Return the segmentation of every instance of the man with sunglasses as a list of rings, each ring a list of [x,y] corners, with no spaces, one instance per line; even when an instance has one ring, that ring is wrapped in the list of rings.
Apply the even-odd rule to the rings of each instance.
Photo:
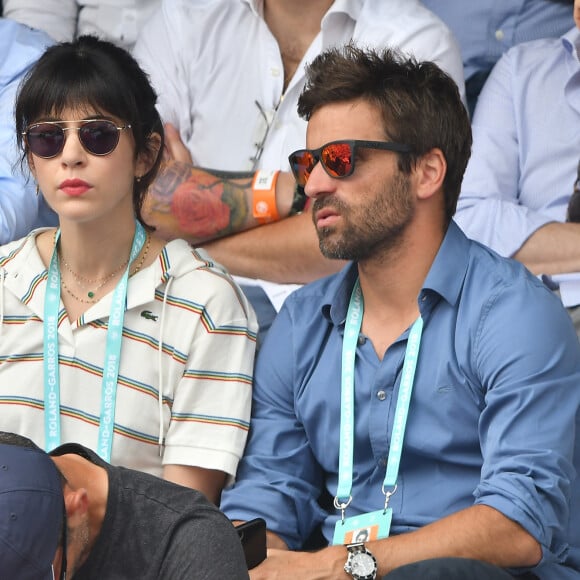
[[[247,567],[238,534],[224,515],[200,493],[144,473],[108,464],[87,448],[76,444],[65,444],[47,454],[26,437],[0,431],[0,578],[8,580],[103,579],[130,580],[248,579]]]
[[[298,285],[336,271],[341,264],[324,259],[319,251],[303,193],[296,188],[288,167],[287,155],[304,142],[306,123],[296,114],[296,103],[304,82],[304,66],[324,48],[358,38],[369,46],[396,46],[418,57],[433,60],[449,72],[463,91],[463,70],[459,48],[446,26],[417,0],[215,0],[162,0],[160,10],[141,31],[134,53],[158,90],[160,115],[167,122],[166,139],[171,163],[151,188],[144,208],[146,219],[168,238],[181,237],[203,246],[239,280],[258,314],[261,339],[285,296]]]
[[[308,121],[306,147],[289,155],[294,175],[312,201],[312,214],[322,253],[328,258],[352,261],[339,273],[306,286],[288,297],[259,353],[256,365],[250,438],[233,487],[223,493],[221,507],[235,522],[262,516],[268,524],[270,552],[251,578],[347,579],[367,580],[386,575],[387,579],[502,580],[513,578],[563,580],[580,576],[580,486],[575,474],[579,472],[580,347],[567,314],[557,299],[525,268],[466,238],[452,219],[471,145],[470,122],[453,81],[432,62],[419,63],[394,51],[377,52],[349,46],[324,52],[310,65],[298,112]],[[318,526],[328,546],[314,553],[303,551]]]

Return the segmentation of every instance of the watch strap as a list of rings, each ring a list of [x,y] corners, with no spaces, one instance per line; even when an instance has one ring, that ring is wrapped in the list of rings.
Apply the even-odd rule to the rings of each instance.
[[[292,204],[288,215],[291,216],[302,213],[306,205],[308,199],[305,193],[304,188],[296,184],[294,190],[294,194]]]
[[[357,543],[349,544],[346,546],[348,553],[347,561],[344,566],[345,572],[351,576],[355,580],[375,580],[377,572],[377,564],[376,559],[372,553],[366,548],[365,543]],[[358,555],[362,555],[372,561],[373,568],[367,575],[359,575],[353,568],[353,561]]]

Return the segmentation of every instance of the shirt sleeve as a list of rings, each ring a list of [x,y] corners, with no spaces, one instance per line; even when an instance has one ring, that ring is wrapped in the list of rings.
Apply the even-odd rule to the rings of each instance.
[[[291,549],[300,549],[304,541],[325,516],[317,501],[324,484],[322,469],[312,454],[305,429],[295,410],[295,385],[300,381],[295,375],[295,350],[293,342],[292,319],[289,309],[284,305],[269,331],[258,356],[255,375],[251,429],[247,447],[239,469],[237,483],[222,494],[221,509],[233,520],[247,520],[257,517],[265,518],[269,530],[279,535]]]
[[[223,471],[233,478],[244,449],[248,431],[251,405],[253,369],[257,324],[254,313],[241,291],[228,276],[207,272],[207,276],[198,279],[193,282],[213,287],[210,297],[204,305],[198,305],[199,312],[185,370],[175,390],[163,461],[163,465],[172,464],[192,465]],[[193,324],[184,314],[183,325]]]
[[[515,52],[511,51],[502,57],[491,73],[479,98],[473,121],[473,144],[471,157],[464,178],[455,219],[467,236],[485,244],[504,256],[512,256],[537,229],[554,220],[540,211],[535,211],[520,202],[521,157],[520,152],[521,145],[516,116],[515,83],[519,82],[514,65]]]
[[[0,93],[0,245],[25,236],[37,225],[50,225],[56,222],[53,212],[41,201],[42,197],[36,195],[34,179],[28,174],[26,163],[22,168],[20,162],[20,153],[16,143],[15,123],[13,115],[16,92],[18,83],[14,82]],[[41,204],[43,209],[43,219],[39,221],[39,208]]]
[[[498,291],[488,303],[479,326],[473,349],[477,380],[484,392],[484,404],[479,423],[479,432],[483,462],[480,482],[474,493],[475,503],[493,507],[528,531],[542,545],[544,561],[560,562],[569,548],[568,543],[573,536],[568,526],[576,495],[574,456],[578,430],[578,410],[580,406],[580,350],[574,329],[567,313],[556,297],[543,287],[548,299],[541,301],[537,299],[538,281],[531,278],[516,294],[510,284]]]

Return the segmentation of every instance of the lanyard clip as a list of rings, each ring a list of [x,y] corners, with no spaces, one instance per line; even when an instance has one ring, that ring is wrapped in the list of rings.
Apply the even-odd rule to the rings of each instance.
[[[341,502],[338,497],[334,497],[334,505],[335,509],[340,509],[341,511],[341,521],[344,526],[345,516],[345,511],[346,509],[350,504],[352,500],[352,496],[351,494],[346,502]]]
[[[383,484],[382,491],[385,496],[384,510],[383,514],[386,513],[388,506],[389,501],[392,495],[396,492],[397,488],[397,484],[395,484],[393,489],[389,491],[385,490],[385,486]]]

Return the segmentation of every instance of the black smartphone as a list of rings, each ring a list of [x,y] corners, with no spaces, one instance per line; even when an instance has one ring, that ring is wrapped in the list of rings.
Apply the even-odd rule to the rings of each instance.
[[[236,528],[242,544],[248,569],[249,570],[255,567],[263,561],[266,557],[266,523],[264,519],[260,518],[256,518],[237,525]]]

